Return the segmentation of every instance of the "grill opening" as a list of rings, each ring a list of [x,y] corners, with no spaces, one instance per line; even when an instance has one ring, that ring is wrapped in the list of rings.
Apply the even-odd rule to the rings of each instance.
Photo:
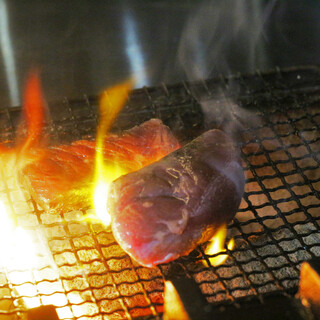
[[[120,131],[155,117],[163,120],[181,141],[189,141],[212,125],[218,126],[222,123],[207,122],[200,104],[207,103],[212,109],[235,104],[247,112],[245,121],[241,123],[242,138],[238,142],[241,152],[246,178],[245,194],[236,217],[228,227],[227,240],[234,237],[235,245],[233,250],[226,249],[229,257],[221,266],[213,267],[204,251],[205,245],[199,247],[188,256],[152,269],[141,267],[122,251],[115,241],[110,230],[93,221],[84,221],[84,211],[66,212],[60,215],[47,213],[37,206],[31,197],[22,192],[5,166],[1,167],[0,196],[17,218],[18,224],[32,231],[38,262],[30,269],[23,265],[19,269],[0,268],[0,319],[26,319],[28,308],[55,304],[59,319],[158,319],[162,317],[164,280],[180,273],[195,280],[208,302],[218,304],[234,304],[242,298],[259,297],[274,293],[291,294],[297,291],[301,262],[320,256],[319,211],[320,163],[320,73],[317,67],[302,67],[247,75],[239,75],[193,83],[187,83],[134,90],[127,104],[114,124],[113,131]],[[97,121],[98,97],[85,96],[78,100],[67,100],[49,104],[52,120],[47,128],[52,144],[84,138],[94,138]],[[0,110],[0,142],[13,141],[20,117],[20,108],[5,108]],[[206,260],[209,267],[202,265],[201,260]]]

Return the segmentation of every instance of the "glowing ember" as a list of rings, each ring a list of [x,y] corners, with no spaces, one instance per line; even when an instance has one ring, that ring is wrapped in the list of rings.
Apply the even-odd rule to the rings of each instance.
[[[35,230],[29,231],[17,225],[16,220],[10,207],[4,204],[9,201],[3,197],[7,194],[4,193],[0,202],[0,242],[2,245],[0,247],[0,268],[1,272],[5,272],[7,280],[13,287],[17,296],[21,297],[24,305],[28,308],[38,307],[45,304],[57,306],[62,306],[57,311],[61,319],[67,318],[70,313],[70,309],[64,307],[68,302],[66,298],[62,284],[59,278],[59,273],[48,248],[43,239],[42,233]],[[34,271],[42,269],[43,280],[51,278],[51,282],[36,283]],[[10,186],[13,190],[19,190],[19,184],[15,179],[11,179]],[[47,297],[41,297],[38,292],[52,293]],[[11,170],[14,174],[14,165],[15,161],[9,161]],[[2,180],[7,177],[1,169]],[[24,200],[16,198],[16,204]],[[8,168],[8,162],[5,167]]]
[[[226,230],[226,225],[222,225],[218,230],[212,238],[209,243],[205,251],[206,255],[214,255],[226,251],[224,247],[226,236],[227,228]],[[228,255],[226,254],[220,254],[220,255],[213,257],[209,258],[210,264],[213,266],[217,266],[221,264],[227,259]],[[232,250],[234,246],[234,241],[235,240],[231,239],[226,247],[230,250]],[[207,267],[208,267],[207,261],[203,260],[203,264]]]
[[[107,90],[102,94],[100,102],[100,118],[99,125],[97,130],[96,145],[95,172],[95,184],[93,199],[94,197],[94,206],[97,217],[106,225],[109,225],[111,221],[110,215],[108,214],[107,199],[108,191],[110,183],[126,172],[115,162],[104,164],[103,148],[105,137],[117,115],[119,113],[128,97],[129,92],[134,84],[131,80],[124,83],[113,87]]]
[[[0,246],[0,256],[6,258],[1,260],[1,265],[6,268],[14,270],[24,268],[31,268],[35,264],[36,260],[36,256],[31,235],[27,231],[20,227],[15,226],[14,221],[10,216],[3,202],[0,199],[0,243],[5,244],[5,245]]]

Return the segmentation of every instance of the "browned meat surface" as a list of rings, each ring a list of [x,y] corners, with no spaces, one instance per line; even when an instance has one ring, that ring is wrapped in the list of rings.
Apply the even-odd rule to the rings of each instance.
[[[172,153],[161,160],[139,170],[121,177],[113,183],[112,192],[109,198],[113,232],[115,237],[122,248],[142,265],[151,267],[158,264],[168,262],[188,253],[194,249],[197,245],[210,239],[220,225],[230,222],[234,216],[240,203],[244,188],[244,176],[238,151],[234,146],[231,140],[220,130],[212,130],[207,132],[182,148]]]
[[[51,147],[44,149],[35,149],[31,150],[29,156],[35,159],[33,162],[23,168],[20,174],[20,180],[24,184],[38,204],[46,210],[62,211],[79,209],[91,205],[92,200],[91,191],[93,181],[95,150],[95,141],[82,140],[73,142],[71,145],[63,145]],[[120,135],[110,135],[106,138],[103,150],[105,161],[116,162],[127,172],[132,172],[162,158],[162,157],[179,148],[179,143],[172,134],[169,128],[162,124],[161,120],[153,119],[133,128]]]

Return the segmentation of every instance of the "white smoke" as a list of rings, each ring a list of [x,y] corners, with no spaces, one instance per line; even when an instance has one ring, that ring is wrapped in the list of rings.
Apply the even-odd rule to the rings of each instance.
[[[205,1],[197,11],[190,16],[181,39],[178,51],[178,61],[190,82],[225,76],[235,71],[242,72],[254,72],[256,66],[267,68],[269,63],[264,48],[265,40],[265,25],[273,10],[277,1],[266,2],[255,0],[217,0],[213,1]],[[230,79],[228,83],[228,88],[221,86],[217,91],[217,97],[208,100],[208,98],[203,99],[194,92],[201,104],[205,119],[205,128],[219,127],[234,138],[250,118],[257,121],[248,110],[243,109],[238,106],[235,99],[230,97],[229,93],[233,92],[232,96],[236,96],[239,90],[239,83]],[[224,92],[227,88],[228,93]]]
[[[258,64],[261,67],[268,66],[268,60],[265,53],[264,46],[265,39],[264,30],[265,25],[274,8],[276,1],[270,1],[266,6],[264,2],[257,0],[216,0],[214,1],[205,1],[197,11],[191,15],[187,23],[181,38],[178,53],[178,62],[184,70],[189,80],[207,79],[218,75],[228,73],[232,70],[236,69],[240,72],[244,70],[253,71]]]

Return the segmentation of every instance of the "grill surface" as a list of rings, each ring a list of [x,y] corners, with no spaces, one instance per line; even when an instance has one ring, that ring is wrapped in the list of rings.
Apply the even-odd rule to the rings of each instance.
[[[169,264],[150,269],[139,266],[128,257],[115,242],[111,232],[98,223],[82,220],[85,212],[77,211],[56,215],[43,212],[31,199],[18,190],[6,168],[2,168],[0,186],[1,197],[17,217],[19,224],[32,231],[38,246],[39,262],[31,271],[24,267],[17,270],[2,267],[0,274],[0,319],[25,319],[28,307],[55,303],[60,319],[103,319],[160,318],[163,308],[163,278],[169,278],[181,273],[196,280],[209,303],[233,303],[242,297],[261,296],[271,293],[292,293],[297,289],[300,264],[305,260],[320,255],[319,212],[320,166],[320,74],[318,68],[308,67],[228,77],[191,84],[183,84],[135,90],[131,95],[129,102],[114,125],[114,131],[128,128],[154,117],[161,118],[183,142],[190,140],[211,126],[218,126],[237,134],[240,127],[243,139],[237,139],[242,151],[243,164],[247,179],[246,190],[240,209],[228,230],[228,238],[235,237],[235,246],[226,262],[218,267],[204,267],[200,260],[204,259],[210,264],[202,246],[189,255]],[[79,100],[67,101],[49,105],[53,120],[48,128],[52,143],[65,142],[81,138],[94,137],[97,120],[97,97],[85,97]],[[13,141],[20,115],[20,108],[0,110],[0,141]],[[227,108],[229,117],[234,121],[228,121],[225,116]],[[213,114],[208,115],[208,105]]]

